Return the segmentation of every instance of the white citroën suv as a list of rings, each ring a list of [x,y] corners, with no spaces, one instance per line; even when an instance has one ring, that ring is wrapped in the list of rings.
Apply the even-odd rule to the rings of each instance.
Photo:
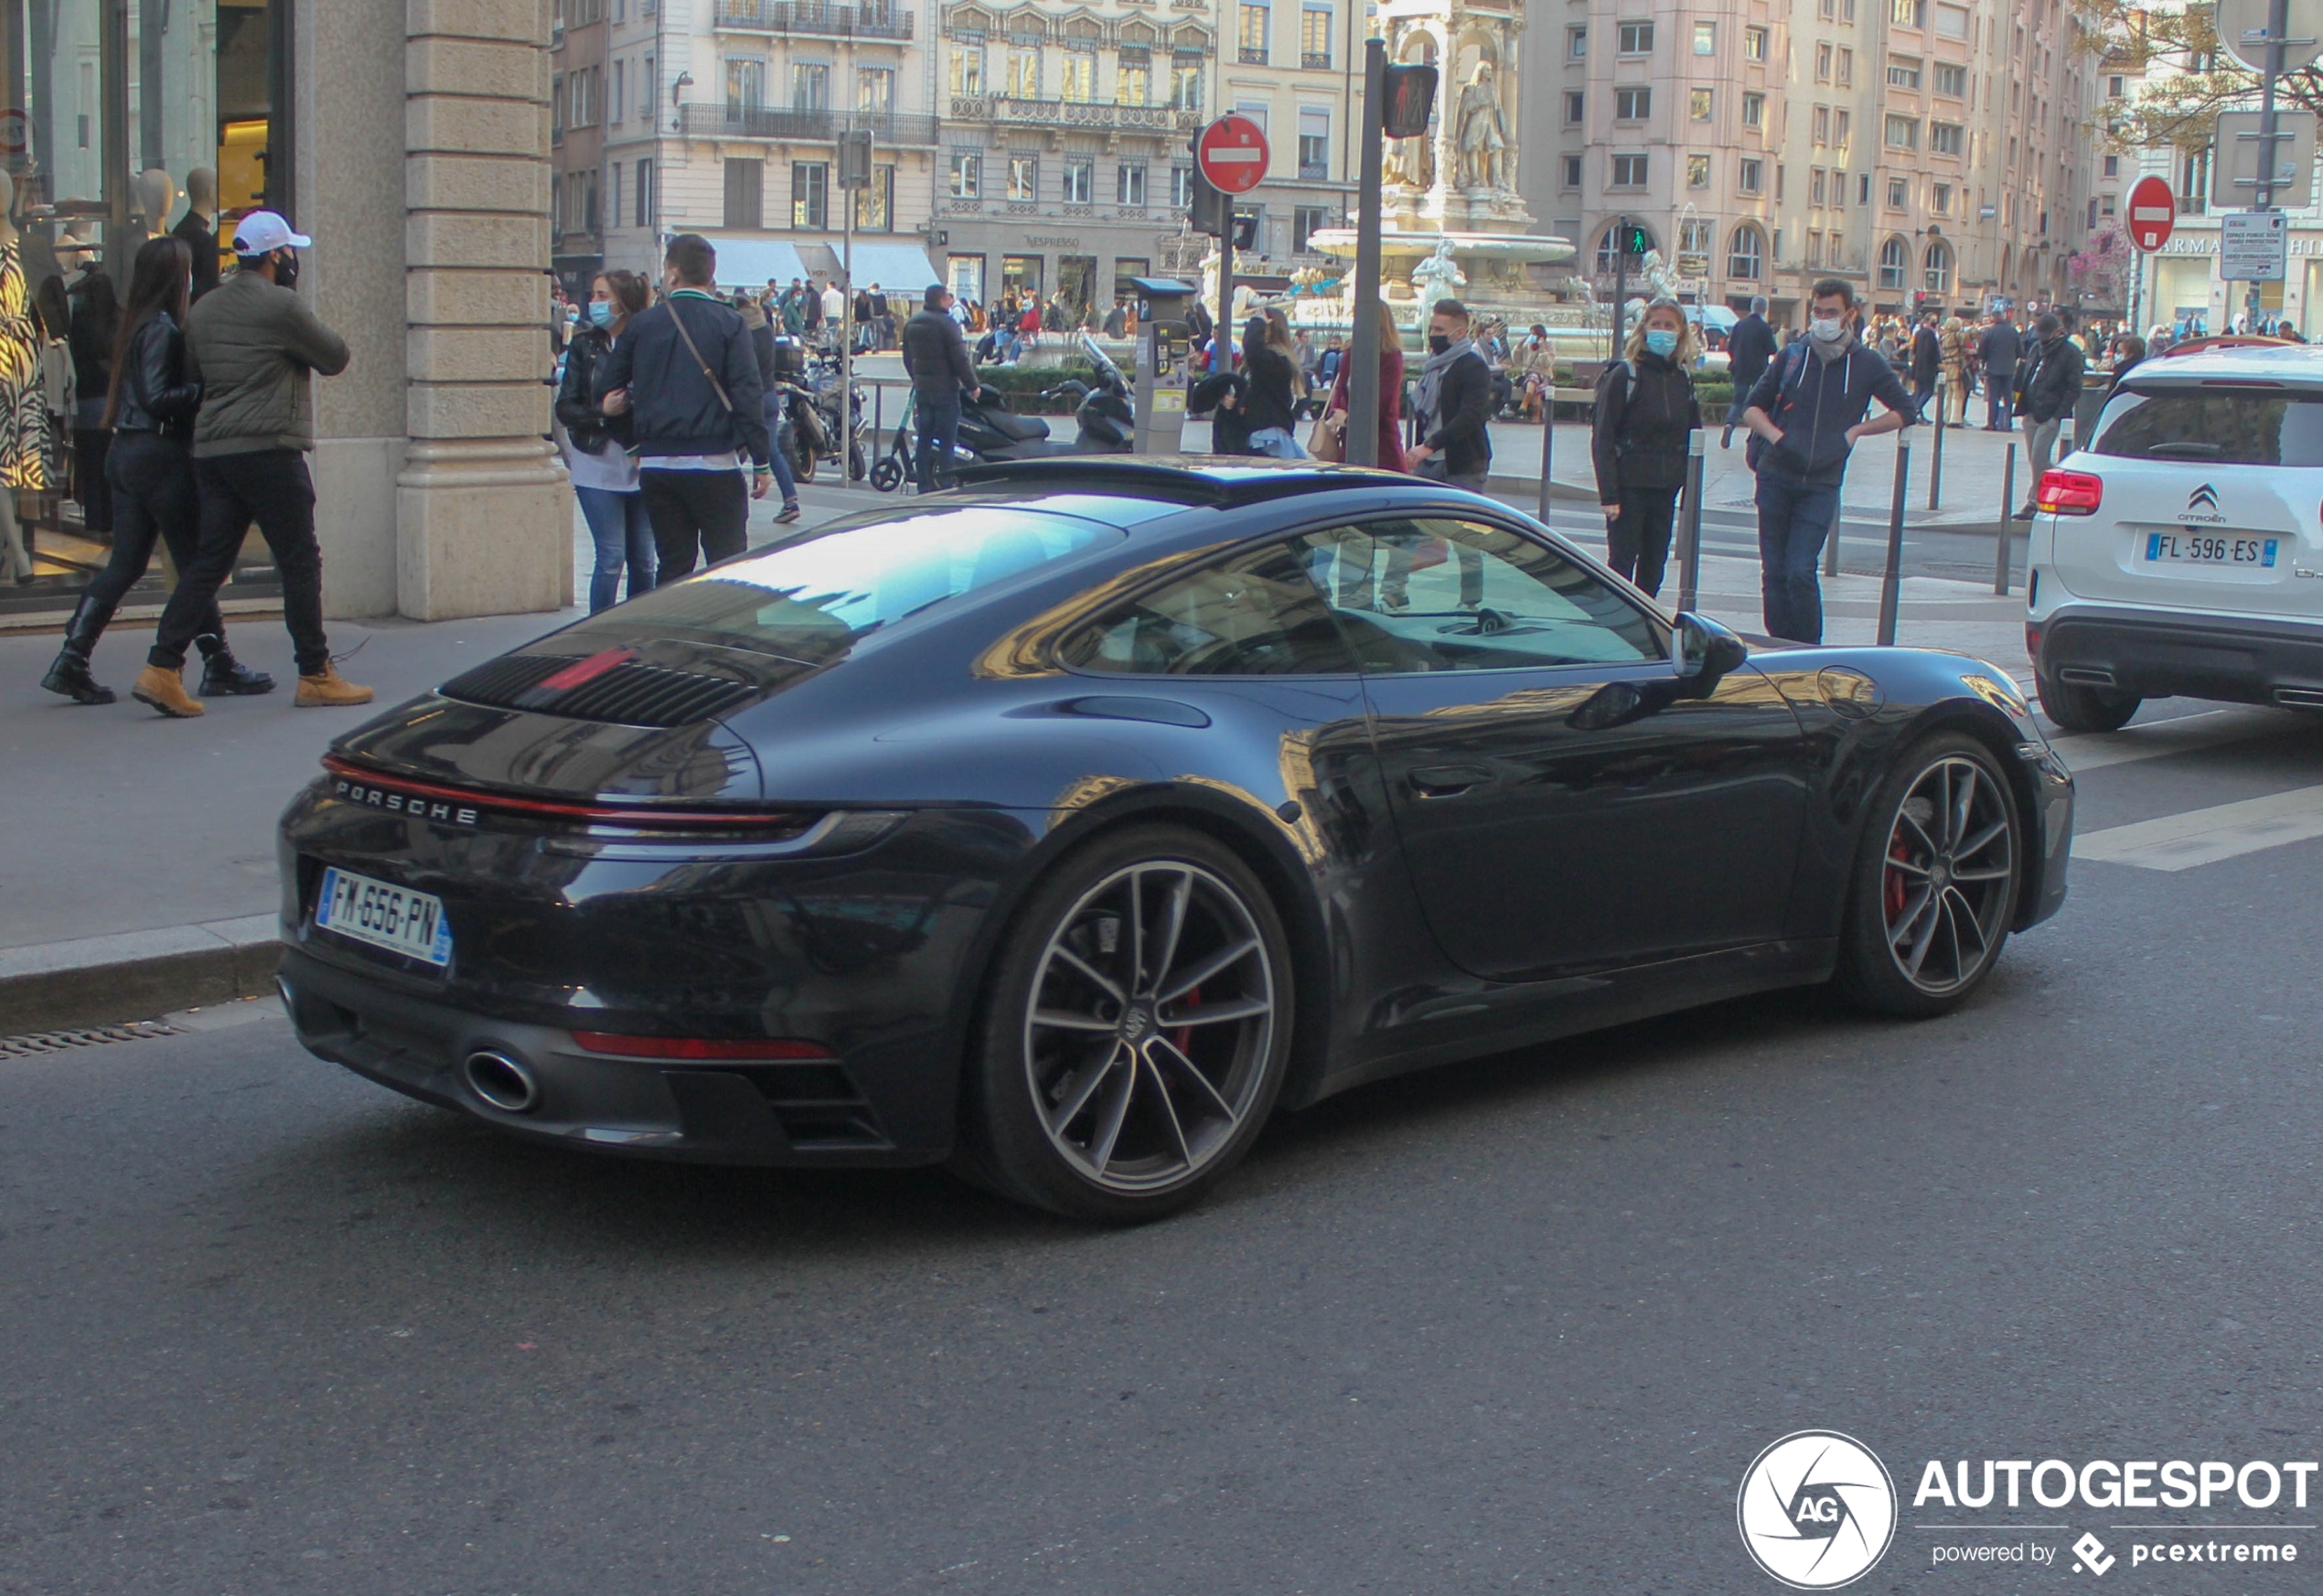
[[[2224,348],[2156,359],[2137,365],[2106,403],[2090,439],[2040,478],[2029,542],[2027,643],[2048,717],[2068,732],[2111,731],[2126,723],[2144,698],[2175,696],[2323,708],[2323,349],[2284,346]]]

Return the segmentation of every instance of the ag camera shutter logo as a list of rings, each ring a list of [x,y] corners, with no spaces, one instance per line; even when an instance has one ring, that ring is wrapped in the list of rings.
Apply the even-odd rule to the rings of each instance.
[[[1868,1447],[1844,1433],[1805,1430],[1782,1438],[1763,1450],[1743,1476],[1737,1498],[1738,1526],[1746,1549],[1764,1572],[1788,1588],[1810,1591],[1831,1590],[1848,1584],[1877,1566],[1892,1541],[1897,1514],[1897,1492],[1884,1465]]]

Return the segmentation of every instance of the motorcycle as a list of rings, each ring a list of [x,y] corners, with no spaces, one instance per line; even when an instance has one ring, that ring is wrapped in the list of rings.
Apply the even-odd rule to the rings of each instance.
[[[840,378],[838,360],[831,359],[819,361],[813,374],[814,398],[813,409],[826,441],[820,452],[827,456],[838,454],[840,427]],[[851,388],[852,445],[847,475],[850,480],[862,481],[871,470],[863,413],[863,387],[859,384]],[[797,473],[800,481],[812,480],[813,466],[811,462]]]
[[[1093,370],[1093,381],[1068,380],[1041,395],[1045,404],[1075,403],[1077,436],[1070,445],[1054,440],[1047,422],[1041,417],[1014,414],[999,391],[986,386],[962,400],[961,421],[954,454],[955,465],[1077,454],[1129,452],[1134,446],[1134,412],[1130,388],[1123,373],[1085,333],[1080,345]],[[896,429],[893,445],[872,469],[872,485],[881,492],[893,491],[912,477],[916,448],[915,402]]]

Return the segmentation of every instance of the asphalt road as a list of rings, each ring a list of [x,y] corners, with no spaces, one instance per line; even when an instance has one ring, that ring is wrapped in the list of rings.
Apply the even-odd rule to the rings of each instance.
[[[1935,1521],[2066,1527],[1964,1537],[2061,1547],[2091,1529],[2125,1553],[2121,1510],[1913,1511],[1922,1460],[2318,1458],[2318,1068],[2311,1025],[2323,839],[2247,851],[2180,871],[2082,862],[2063,916],[2020,939],[1972,1009],[1930,1024],[1867,1023],[1809,993],[1754,1001],[1362,1090],[1280,1122],[1214,1202],[1169,1224],[1095,1233],[1014,1210],[929,1173],[808,1177],[626,1165],[514,1145],[305,1057],[279,1020],[0,1064],[0,1591],[53,1592],[1772,1592],[1737,1538],[1736,1482],[1772,1440],[1806,1426],[1844,1430],[1878,1451],[1906,1495],[1894,1547],[1859,1590],[1964,1594],[2089,1586],[2064,1551],[2048,1568],[1932,1568]],[[2083,833],[2272,796],[2295,814],[2323,787],[2323,726],[2265,712],[2084,746]],[[2280,1528],[2296,1568],[2114,1566],[2105,1590],[2312,1592],[2323,1532]],[[2323,1523],[2318,1509],[2159,1516],[2249,1526]]]

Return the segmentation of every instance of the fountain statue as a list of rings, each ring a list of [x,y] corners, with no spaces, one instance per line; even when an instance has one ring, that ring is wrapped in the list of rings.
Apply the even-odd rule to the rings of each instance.
[[[1413,268],[1410,276],[1416,305],[1416,323],[1425,325],[1437,301],[1459,297],[1457,291],[1466,285],[1468,279],[1453,259],[1451,241],[1440,238],[1432,253]]]

